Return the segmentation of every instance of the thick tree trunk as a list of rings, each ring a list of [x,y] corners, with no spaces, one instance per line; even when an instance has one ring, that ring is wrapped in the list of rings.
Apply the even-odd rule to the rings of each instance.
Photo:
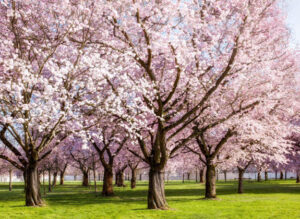
[[[38,173],[37,168],[35,164],[29,164],[28,167],[25,168],[24,174],[26,183],[25,182],[26,187],[25,188],[26,202],[26,206],[39,206],[43,205],[43,201],[41,197],[40,190],[40,186],[38,178]]]
[[[104,171],[104,175],[102,191],[102,195],[105,196],[110,196],[114,195],[113,188],[113,171],[111,170],[105,169]]]
[[[48,173],[48,192],[52,192],[51,181],[51,171],[49,168]]]
[[[239,175],[238,182],[238,193],[241,194],[243,193],[243,180],[244,172],[246,171],[242,170],[244,169],[238,168]]]
[[[56,170],[53,174],[53,179],[52,186],[56,186],[57,182],[57,177],[58,173]]]
[[[9,169],[9,191],[12,191],[12,171],[13,170]]]
[[[190,180],[190,173],[187,173],[187,180]]]
[[[260,182],[261,182],[261,172],[260,171],[258,172],[257,181]]]
[[[268,173],[269,172],[265,171],[265,181],[268,181]]]
[[[136,187],[136,169],[131,169],[131,189],[137,188]]]
[[[89,182],[88,171],[82,171],[83,176],[82,181],[82,186],[88,187],[89,186]]]
[[[200,183],[204,183],[205,179],[204,178],[205,174],[204,176],[204,169],[201,169],[200,172]]]
[[[206,172],[206,176],[205,193],[205,198],[209,199],[216,198],[216,173],[215,166],[212,164],[208,164],[207,167]]]
[[[283,180],[283,171],[280,171],[280,180]]]
[[[300,169],[298,172],[297,170],[296,183],[300,183]]]
[[[60,174],[60,185],[64,185],[64,181],[65,171],[61,171]]]
[[[162,210],[168,209],[168,205],[166,201],[165,195],[164,184],[163,172],[155,169],[156,168],[150,168],[149,175],[148,195],[148,209],[164,209]]]

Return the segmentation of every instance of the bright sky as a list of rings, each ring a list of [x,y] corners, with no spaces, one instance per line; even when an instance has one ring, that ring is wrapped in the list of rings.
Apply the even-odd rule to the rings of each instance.
[[[287,3],[288,25],[290,27],[292,35],[292,44],[300,46],[300,0],[286,0]]]

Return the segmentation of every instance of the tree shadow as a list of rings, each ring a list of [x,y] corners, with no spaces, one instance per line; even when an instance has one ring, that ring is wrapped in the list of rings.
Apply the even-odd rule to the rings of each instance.
[[[103,197],[100,192],[95,193],[92,189],[82,187],[82,186],[74,184],[68,184],[61,186],[56,186],[53,192],[49,193],[45,196],[43,196],[49,206],[76,206],[96,204],[100,205],[109,203],[113,204],[130,203],[145,205],[147,198],[147,183],[142,183],[137,185],[137,189],[130,189],[129,187],[123,188],[119,188],[115,187],[115,196],[109,197]],[[173,202],[187,202],[192,200],[203,201],[207,201],[209,200],[203,199],[205,192],[203,184],[188,183],[173,182],[166,185],[166,195],[167,199]],[[282,182],[277,182],[267,183],[269,182],[258,183],[244,182],[244,193],[247,194],[300,194],[300,185],[293,183],[282,184]],[[13,192],[9,192],[6,185],[0,184],[0,202],[11,201],[20,201],[24,199],[23,185],[15,185]],[[217,194],[219,197],[228,195],[237,194],[237,182],[223,182],[217,184]],[[15,205],[9,207],[21,207],[25,205]],[[134,210],[146,210],[146,208],[140,208]]]

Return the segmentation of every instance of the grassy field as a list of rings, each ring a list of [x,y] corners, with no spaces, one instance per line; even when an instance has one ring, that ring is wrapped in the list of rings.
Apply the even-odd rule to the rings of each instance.
[[[300,186],[293,181],[288,181],[248,182],[245,183],[245,194],[236,194],[236,190],[237,186],[236,182],[219,182],[217,185],[218,200],[203,200],[204,185],[191,182],[187,182],[183,184],[180,182],[171,182],[166,185],[166,192],[168,203],[172,209],[167,211],[155,210],[147,210],[146,207],[147,182],[140,182],[135,190],[128,188],[115,188],[115,196],[110,198],[104,198],[99,194],[95,194],[92,189],[84,188],[79,185],[80,182],[68,182],[63,186],[57,186],[52,193],[47,194],[44,198],[48,206],[42,207],[24,207],[24,201],[23,186],[20,184],[15,184],[12,192],[8,192],[8,186],[5,184],[0,184],[0,218],[34,218],[38,219],[43,218],[70,218],[74,219],[79,218],[101,218],[99,219],[114,218],[188,218],[194,219],[209,218],[213,219],[220,218],[282,218],[289,218],[293,219],[300,218]]]

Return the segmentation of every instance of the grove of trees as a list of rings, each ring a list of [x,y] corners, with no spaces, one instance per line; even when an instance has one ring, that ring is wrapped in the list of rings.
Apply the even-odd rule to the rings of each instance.
[[[170,172],[180,172],[184,178],[195,172],[200,182],[205,181],[205,199],[217,198],[216,183],[216,169],[225,171],[236,170],[239,174],[238,193],[243,193],[243,180],[245,171],[250,168],[261,174],[269,170],[278,171],[289,170],[297,173],[297,182],[300,182],[300,85],[296,83],[299,76],[299,54],[290,45],[290,34],[285,22],[285,16],[280,0],[228,0],[224,1],[206,0],[155,0],[151,1],[141,0],[1,0],[0,8],[0,173],[18,171],[24,175],[26,206],[42,206],[44,202],[41,196],[41,177],[49,174],[49,191],[56,185],[58,175],[63,185],[66,171],[83,175],[82,186],[89,186],[89,176],[93,176],[96,193],[96,177],[100,171],[103,177],[102,196],[114,195],[113,187],[114,175],[118,186],[124,186],[124,170],[131,173],[131,189],[135,188],[139,170],[147,170],[149,176],[148,209],[169,209],[165,196],[164,181]]]

